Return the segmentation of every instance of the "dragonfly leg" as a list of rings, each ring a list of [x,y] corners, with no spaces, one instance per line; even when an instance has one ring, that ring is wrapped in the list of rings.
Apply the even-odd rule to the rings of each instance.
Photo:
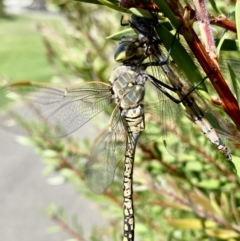
[[[216,67],[214,66],[209,74],[207,75],[194,86],[189,89],[188,94],[187,92],[181,100],[182,101],[185,99],[194,91],[207,79],[208,79],[211,74],[212,74]]]
[[[215,68],[216,67],[213,67],[211,72],[206,76],[198,82],[196,86],[191,87],[187,93],[184,93],[181,86],[178,86],[177,88],[170,86],[154,77],[154,76],[147,74],[147,76],[150,80],[152,84],[164,94],[177,104],[182,103],[187,100],[188,102],[189,95],[199,87],[213,72]],[[165,88],[175,93],[179,92],[180,93],[182,97],[180,100],[175,98],[166,91]]]
[[[171,86],[170,86],[159,80],[154,77],[155,76],[149,75],[147,73],[147,76],[152,84],[160,91],[174,102],[177,104],[181,103],[182,101],[178,99],[177,99],[167,92],[167,90],[169,90],[175,93],[177,93],[177,90]]]
[[[128,21],[127,23],[125,23],[123,21],[124,16],[122,14],[120,22],[120,26],[128,26],[129,25]]]

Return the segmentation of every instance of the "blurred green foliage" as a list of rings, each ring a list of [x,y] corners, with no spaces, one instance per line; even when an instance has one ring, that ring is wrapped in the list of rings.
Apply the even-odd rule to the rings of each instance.
[[[49,64],[46,58],[46,53],[42,39],[41,35],[37,28],[37,23],[41,21],[42,23],[46,22],[51,26],[56,28],[57,22],[58,22],[56,18],[43,17],[37,16],[24,16],[10,15],[6,18],[1,19],[0,28],[1,42],[0,49],[1,61],[0,68],[0,72],[1,76],[8,79],[12,81],[27,80],[47,81],[57,74],[54,70]],[[63,69],[59,65],[60,70]]]
[[[136,216],[136,234],[137,240],[170,240],[174,241],[201,240],[222,240],[235,241],[240,240],[240,183],[232,163],[227,162],[198,129],[193,125],[191,131],[191,139],[186,139],[186,132],[175,139],[186,144],[187,148],[183,153],[177,156],[170,156],[159,139],[155,141],[138,146],[134,171],[134,201]],[[44,38],[44,42],[48,55],[48,59],[53,67],[58,67],[57,63],[62,63],[72,78],[67,77],[64,72],[61,81],[68,84],[86,82],[94,80],[107,82],[113,68],[117,65],[113,60],[116,43],[110,40],[106,40],[106,37],[121,30],[119,22],[121,14],[103,6],[77,3],[69,0],[50,0],[51,4],[57,6],[66,17],[61,31],[55,30],[44,24],[38,26]],[[21,137],[21,142],[27,145],[34,144],[37,151],[43,158],[46,164],[45,175],[54,173],[59,177],[51,182],[70,182],[77,191],[96,202],[109,218],[110,222],[109,228],[104,230],[94,230],[89,240],[120,240],[122,233],[122,162],[117,169],[114,182],[108,190],[101,195],[96,195],[90,192],[85,184],[85,178],[83,170],[91,149],[89,141],[79,143],[78,139],[69,136],[64,138],[52,140],[47,136],[39,136],[33,135],[30,140]],[[52,204],[45,213],[58,223],[58,227],[68,232],[77,240],[82,240],[84,234],[75,218],[69,219],[64,211]],[[235,155],[233,160],[237,167],[239,160],[239,146],[224,140]],[[102,123],[97,119],[97,129],[106,127],[106,123]],[[59,231],[55,226],[50,232]],[[221,9],[221,1],[216,1]],[[104,114],[110,116],[110,111]]]
[[[4,5],[3,4],[3,0],[0,0],[0,17],[4,17],[5,16]]]

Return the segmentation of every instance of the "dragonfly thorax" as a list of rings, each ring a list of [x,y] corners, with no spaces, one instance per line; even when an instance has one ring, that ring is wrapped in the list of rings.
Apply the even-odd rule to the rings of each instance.
[[[138,105],[143,103],[144,93],[145,95],[145,89],[144,84],[145,86],[146,79],[145,75],[135,71],[131,70],[131,68],[126,66],[120,66],[115,69],[112,74],[109,81],[110,81],[111,86],[113,94],[113,98],[115,99],[116,104],[120,106],[123,109],[133,108],[138,106]]]

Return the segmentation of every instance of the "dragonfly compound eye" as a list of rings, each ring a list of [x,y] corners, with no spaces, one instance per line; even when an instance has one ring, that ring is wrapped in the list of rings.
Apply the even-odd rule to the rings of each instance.
[[[119,44],[116,50],[114,57],[115,61],[119,62],[123,62],[128,60],[135,56],[138,52],[138,47],[135,43],[130,41],[126,41]]]

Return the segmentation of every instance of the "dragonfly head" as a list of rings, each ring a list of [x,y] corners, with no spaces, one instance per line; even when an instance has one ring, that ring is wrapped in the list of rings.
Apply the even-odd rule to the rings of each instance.
[[[143,59],[143,58],[145,51],[144,47],[140,46],[138,39],[131,36],[124,36],[121,40],[121,41],[116,50],[115,53],[114,57],[115,61],[125,63],[131,65],[131,63],[140,63]]]

